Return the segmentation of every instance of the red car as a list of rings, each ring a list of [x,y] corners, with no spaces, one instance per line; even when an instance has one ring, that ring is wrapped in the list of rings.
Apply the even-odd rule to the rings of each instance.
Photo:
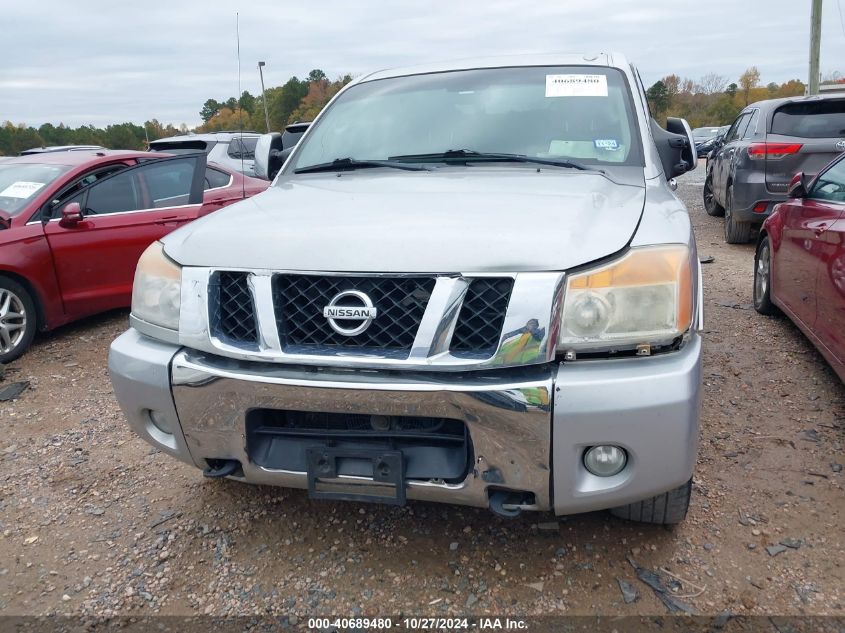
[[[236,201],[263,191],[270,183],[241,175],[217,165],[206,165],[206,157],[202,153],[169,157],[164,154],[104,150],[39,154],[0,161],[0,364],[18,358],[29,346],[37,329],[48,330],[85,316],[129,305],[135,266],[146,246],[183,224]]]
[[[773,314],[780,309],[805,333],[831,365],[841,380],[845,383],[845,153],[810,180],[802,173],[795,175],[789,185],[788,200],[777,205],[772,214],[764,223],[759,237],[755,259],[754,306],[761,314]]]

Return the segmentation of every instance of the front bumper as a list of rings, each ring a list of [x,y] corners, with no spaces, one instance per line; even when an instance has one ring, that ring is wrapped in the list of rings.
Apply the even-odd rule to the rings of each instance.
[[[237,361],[157,342],[131,329],[113,342],[108,362],[115,393],[132,429],[149,443],[186,462],[205,468],[208,460],[229,459],[240,461],[243,481],[306,489],[306,473],[263,468],[250,461],[246,448],[245,414],[255,408],[322,412],[443,417],[464,421],[471,439],[473,462],[465,479],[455,484],[436,480],[407,482],[407,498],[488,507],[491,490],[514,490],[534,499],[522,509],[550,510],[565,514],[615,507],[656,495],[685,483],[693,472],[697,450],[701,341],[694,334],[681,351],[656,357],[555,363],[519,369],[442,374],[384,371],[323,369]],[[628,450],[629,462],[620,474],[606,478],[593,476],[583,467],[582,454],[587,447],[610,442]]]

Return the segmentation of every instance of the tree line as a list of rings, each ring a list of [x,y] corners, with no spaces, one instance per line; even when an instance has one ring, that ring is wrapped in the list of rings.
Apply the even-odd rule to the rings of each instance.
[[[804,95],[807,87],[801,80],[793,79],[780,84],[772,82],[762,86],[760,71],[752,65],[734,83],[725,77],[714,73],[708,74],[696,81],[673,74],[667,75],[648,88],[647,95],[652,114],[662,124],[666,117],[684,117],[692,127],[729,125],[744,107],[757,101],[768,99]],[[837,71],[824,77],[822,83],[845,83]]]
[[[37,128],[8,121],[0,124],[0,156],[14,156],[30,148],[54,145],[99,145],[107,148],[145,150],[149,141],[190,132],[187,125],[163,124],[156,119],[151,119],[140,125],[128,122],[99,128],[92,125],[84,125],[74,128],[59,124],[46,123]],[[267,88],[266,93],[271,131],[281,131],[287,123],[312,120],[332,97],[353,78],[348,74],[331,81],[322,70],[314,69],[303,80],[293,76],[282,86]],[[203,123],[192,131],[196,133],[239,129],[265,131],[264,105],[261,96],[254,96],[245,90],[240,98],[231,97],[222,101],[207,99],[199,112]]]

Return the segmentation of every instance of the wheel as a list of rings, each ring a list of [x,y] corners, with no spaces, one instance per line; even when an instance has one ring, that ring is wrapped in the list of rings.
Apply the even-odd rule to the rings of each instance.
[[[703,192],[703,198],[705,210],[708,215],[715,217],[722,217],[725,213],[725,209],[716,200],[712,188],[712,175],[708,175],[705,180]]]
[[[747,222],[741,222],[734,220],[732,209],[733,205],[733,183],[728,188],[726,196],[726,203],[724,209],[725,221],[724,225],[725,239],[728,244],[743,244],[748,242],[751,236],[751,224]]]
[[[755,257],[753,295],[753,302],[755,310],[759,313],[765,315],[773,315],[778,313],[778,309],[774,305],[771,300],[771,244],[768,236],[764,236],[758,245]]]
[[[655,524],[672,525],[682,522],[686,516],[690,503],[692,483],[691,479],[679,487],[648,499],[611,509],[611,514],[620,518],[635,521]]]
[[[9,278],[0,276],[0,364],[5,364],[21,356],[31,344],[36,331],[37,323],[35,306],[32,298],[27,290],[19,283]]]

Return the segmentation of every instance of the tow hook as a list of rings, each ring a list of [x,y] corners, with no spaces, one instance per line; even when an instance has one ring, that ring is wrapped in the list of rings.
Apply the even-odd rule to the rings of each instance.
[[[207,460],[208,467],[203,470],[204,477],[215,478],[219,478],[231,476],[240,469],[240,464],[237,460],[229,459],[211,459]]]
[[[501,490],[495,490],[490,493],[489,502],[490,510],[499,516],[511,518],[519,516],[522,512],[523,494],[517,492]]]

